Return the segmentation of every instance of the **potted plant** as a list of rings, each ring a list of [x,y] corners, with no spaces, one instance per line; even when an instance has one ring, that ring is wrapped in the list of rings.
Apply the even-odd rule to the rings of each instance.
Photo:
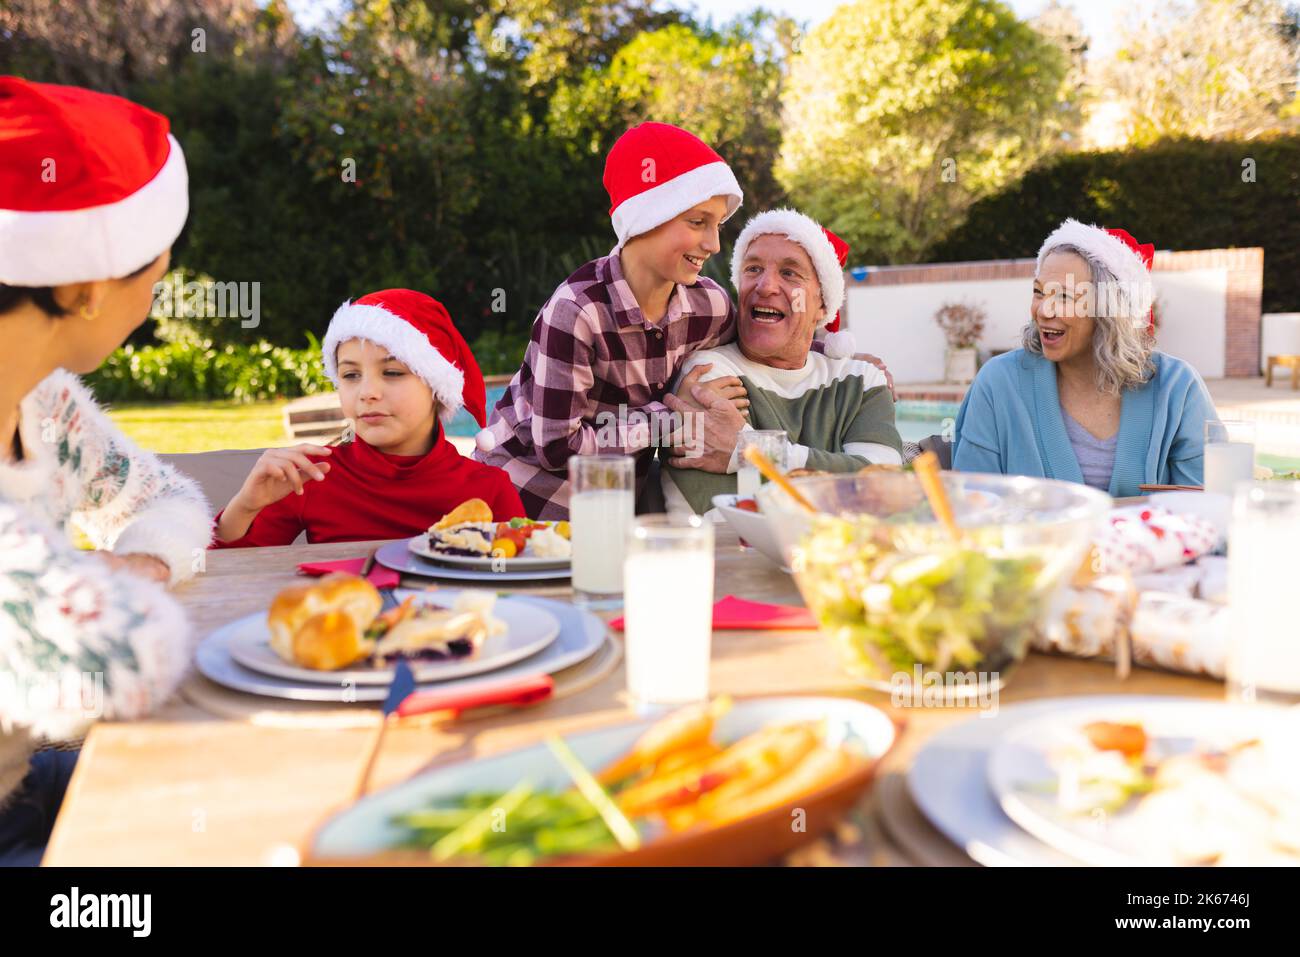
[[[947,342],[944,382],[968,385],[974,378],[977,366],[976,359],[977,355],[976,346],[985,326],[987,315],[981,306],[971,303],[960,302],[943,304],[935,315],[935,321],[944,333]]]

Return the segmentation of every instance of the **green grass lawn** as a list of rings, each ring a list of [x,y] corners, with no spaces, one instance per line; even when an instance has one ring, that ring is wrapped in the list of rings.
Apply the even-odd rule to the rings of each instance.
[[[109,407],[109,416],[122,430],[143,448],[160,453],[187,453],[229,449],[280,447],[294,444],[284,431],[282,411],[288,400],[271,400],[246,404],[233,401],[124,403]],[[1257,463],[1281,471],[1300,470],[1300,459],[1260,453]]]
[[[188,453],[227,449],[240,449],[285,446],[293,444],[284,430],[282,411],[288,400],[271,400],[257,403],[238,403],[234,401],[122,403],[110,407],[108,413],[111,419],[141,447],[159,453]]]

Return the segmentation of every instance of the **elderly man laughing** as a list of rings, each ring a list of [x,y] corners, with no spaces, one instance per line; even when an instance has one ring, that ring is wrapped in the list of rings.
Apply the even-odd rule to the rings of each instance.
[[[738,375],[751,400],[747,415],[699,385],[687,400],[671,394],[665,401],[695,429],[694,441],[674,446],[662,477],[669,512],[707,512],[713,496],[737,491],[737,439],[746,430],[781,430],[787,433],[786,468],[834,472],[853,472],[868,464],[902,464],[902,443],[895,425],[894,404],[884,371],[853,356],[852,337],[846,332],[831,334],[824,355],[811,350],[815,331],[835,318],[845,298],[843,268],[848,246],[801,212],[783,209],[762,212],[748,222],[734,247],[731,276],[739,298],[738,340],[691,355],[680,374],[702,364],[712,365],[703,379]]]

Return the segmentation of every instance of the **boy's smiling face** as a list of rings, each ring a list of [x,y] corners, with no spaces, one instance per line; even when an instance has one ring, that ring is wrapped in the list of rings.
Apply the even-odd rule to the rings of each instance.
[[[401,455],[423,455],[431,450],[437,425],[438,406],[430,387],[404,364],[391,356],[386,348],[364,339],[350,339],[339,344],[336,355],[339,379],[338,390],[344,416],[353,421],[357,435],[368,444],[382,452]]]
[[[703,263],[720,249],[719,228],[727,212],[727,197],[719,195],[711,198],[650,231],[634,238],[627,243],[625,248],[636,246],[635,255],[662,280],[684,285],[694,284],[698,280]]]

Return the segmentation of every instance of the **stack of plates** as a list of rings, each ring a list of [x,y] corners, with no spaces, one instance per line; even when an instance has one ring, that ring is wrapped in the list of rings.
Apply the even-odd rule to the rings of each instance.
[[[497,584],[505,582],[543,582],[569,579],[571,572],[570,558],[537,558],[527,556],[509,559],[454,556],[436,554],[428,548],[428,536],[421,534],[405,542],[391,542],[379,548],[375,556],[377,563],[403,574],[447,580]]]
[[[556,600],[520,596],[498,599],[492,613],[506,625],[505,633],[488,638],[475,656],[467,659],[412,662],[412,669],[419,685],[464,689],[563,670],[590,658],[606,640],[606,627],[596,616]],[[342,703],[383,701],[394,669],[361,665],[336,671],[307,670],[284,661],[270,649],[266,613],[257,613],[230,623],[213,632],[200,644],[196,657],[197,670],[212,681],[235,690],[276,698]],[[427,593],[405,589],[394,590],[399,601],[412,594],[418,602],[449,607],[455,600],[456,592]]]
[[[1022,703],[958,723],[931,737],[913,760],[907,780],[913,801],[934,826],[974,860],[988,866],[1025,865],[1165,865],[1178,862],[1162,853],[1167,846],[1186,843],[1200,827],[1192,817],[1152,828],[1152,816],[1137,816],[1138,797],[1115,809],[1082,813],[1064,808],[1057,795],[1064,783],[1052,762],[1069,736],[1093,721],[1141,724],[1150,742],[1147,755],[1174,756],[1256,739],[1297,734],[1300,717],[1286,709],[1175,697],[1085,696]],[[1287,788],[1252,795],[1266,801],[1285,804],[1288,798]],[[1279,863],[1286,855],[1267,851],[1268,863]],[[1237,846],[1237,840],[1229,834],[1224,843]],[[1300,791],[1290,790],[1289,800],[1300,798]],[[1151,834],[1167,825],[1168,834]]]

